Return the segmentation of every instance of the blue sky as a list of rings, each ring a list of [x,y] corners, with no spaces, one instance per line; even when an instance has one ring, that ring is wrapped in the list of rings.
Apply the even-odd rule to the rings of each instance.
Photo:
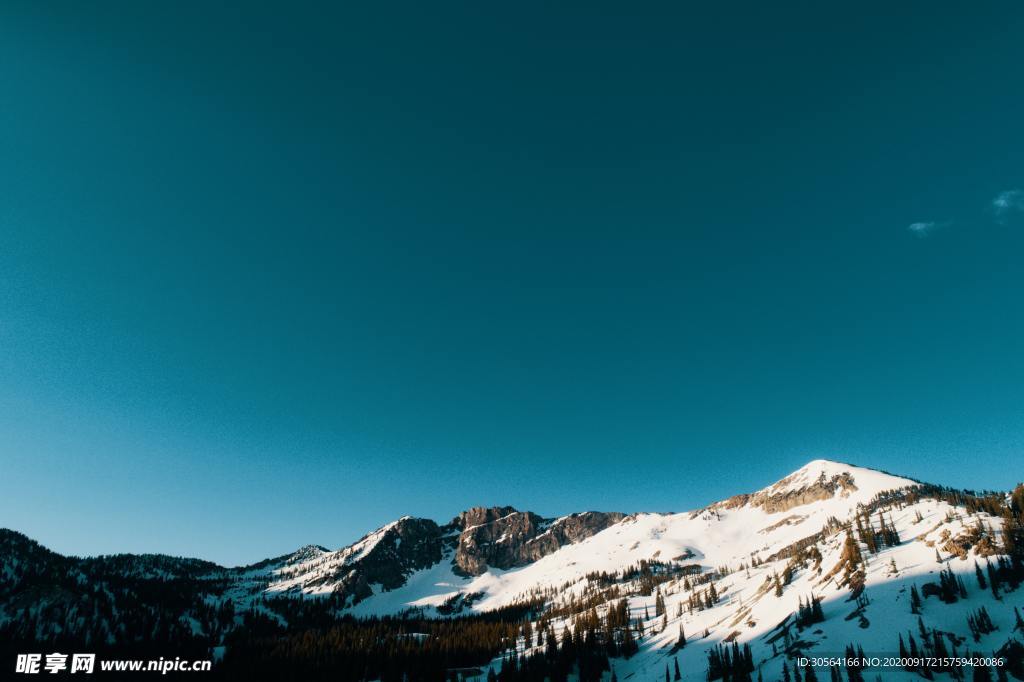
[[[5,3],[0,12],[0,373],[0,526],[15,528],[62,552],[160,551],[240,564],[313,542],[337,547],[404,513],[445,520],[470,505],[510,504],[550,516],[580,510],[683,510],[773,481],[814,457],[841,459],[941,483],[1003,489],[1019,481],[1024,431],[1024,281],[1024,93],[1014,80],[1024,59],[1024,8],[1007,2],[950,10],[932,4],[698,8],[676,3],[443,4],[248,5],[243,11],[195,4],[107,3],[87,8],[77,3]]]

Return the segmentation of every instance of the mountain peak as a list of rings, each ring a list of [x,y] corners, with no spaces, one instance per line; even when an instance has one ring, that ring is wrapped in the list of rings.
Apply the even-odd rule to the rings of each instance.
[[[892,475],[878,470],[838,461],[819,458],[812,460],[787,476],[765,489],[778,492],[784,489],[794,489],[821,481],[832,481],[838,478],[849,482],[846,487],[849,490],[870,490],[872,496],[885,490],[901,488],[919,484],[913,480]]]
[[[834,499],[847,501],[852,504],[866,503],[883,491],[899,489],[917,485],[916,481],[895,476],[876,470],[827,459],[814,459],[778,481],[754,493],[738,495],[719,504],[728,508],[746,505],[762,508],[767,513],[787,511],[795,507]]]

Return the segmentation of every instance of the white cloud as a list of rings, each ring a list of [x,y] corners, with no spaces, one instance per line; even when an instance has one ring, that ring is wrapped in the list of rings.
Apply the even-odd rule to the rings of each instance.
[[[1017,189],[1013,189],[1001,192],[993,199],[992,206],[998,221],[1003,223],[1010,214],[1024,211],[1024,191]]]
[[[938,224],[934,222],[915,222],[909,225],[908,229],[915,234],[921,237],[927,236]]]

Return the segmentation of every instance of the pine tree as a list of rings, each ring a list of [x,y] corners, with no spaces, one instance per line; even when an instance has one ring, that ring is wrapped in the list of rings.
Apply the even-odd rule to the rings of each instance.
[[[912,633],[908,633],[909,645],[909,654],[911,658],[917,658],[919,654],[919,651],[915,640]]]
[[[965,595],[966,591],[961,589],[962,585],[958,583],[958,577],[953,573],[951,568],[948,567],[939,573],[940,581],[939,596],[942,601],[946,603],[955,603],[962,591]]]
[[[674,678],[673,678],[675,682],[679,682],[681,679],[681,675],[679,666],[678,659],[674,657]]]
[[[999,593],[999,589],[1001,584],[999,574],[988,559],[986,559],[986,570],[992,594],[995,599],[1000,600],[1001,598]]]
[[[625,627],[623,630],[623,639],[621,647],[621,652],[624,657],[628,659],[638,651],[639,647],[633,635],[631,628]]]

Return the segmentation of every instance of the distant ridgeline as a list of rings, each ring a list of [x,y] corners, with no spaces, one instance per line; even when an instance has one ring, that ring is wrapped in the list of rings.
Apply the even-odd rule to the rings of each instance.
[[[881,679],[1024,680],[1024,486],[1006,493],[976,493],[943,488],[837,462],[817,460],[764,489],[681,514],[580,513],[552,520],[508,507],[473,508],[444,525],[406,516],[335,552],[314,545],[246,567],[226,568],[205,561],[156,555],[118,555],[84,559],[58,555],[15,531],[0,530],[0,671],[12,673],[16,653],[92,652],[100,659],[215,659],[212,673],[180,673],[182,679],[385,680],[644,680],[806,682]],[[855,661],[891,656],[903,659],[893,667],[861,667]],[[846,658],[848,665],[800,665],[800,659]],[[986,659],[987,665],[960,667],[966,657]]]

